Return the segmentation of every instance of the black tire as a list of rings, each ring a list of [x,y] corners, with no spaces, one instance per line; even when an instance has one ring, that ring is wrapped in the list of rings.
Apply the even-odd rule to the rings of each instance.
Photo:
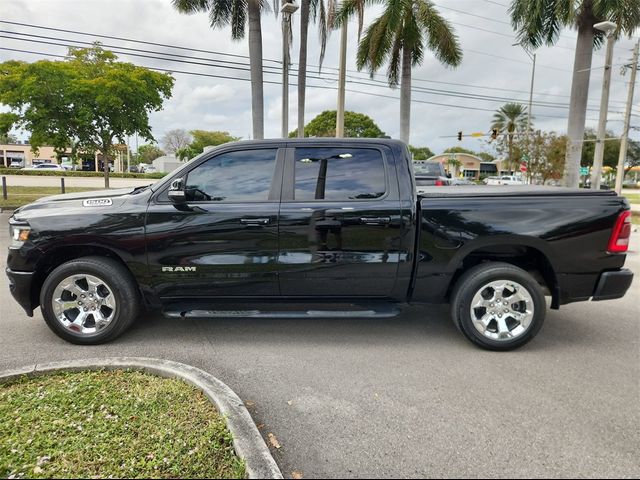
[[[488,350],[501,351],[513,350],[522,346],[534,338],[543,325],[546,314],[546,302],[541,286],[528,272],[511,264],[499,262],[491,262],[478,265],[465,272],[457,282],[452,293],[451,308],[452,319],[459,331],[473,343]],[[514,338],[496,340],[487,336],[476,328],[472,319],[471,304],[474,297],[482,287],[492,282],[501,280],[516,282],[526,290],[533,302],[533,315],[528,327],[520,334]],[[478,316],[482,315],[481,309]],[[491,331],[487,335],[492,335]],[[497,331],[493,335],[498,335]]]
[[[45,280],[40,295],[41,310],[45,321],[52,331],[65,340],[74,344],[87,345],[95,345],[105,343],[115,339],[127,330],[132,324],[140,312],[140,295],[135,280],[129,271],[121,263],[106,257],[83,257],[65,263],[53,270]],[[100,278],[106,284],[113,295],[117,306],[114,310],[114,317],[106,327],[94,334],[85,335],[75,333],[64,327],[56,317],[52,302],[55,289],[63,280],[72,275],[90,275]]]

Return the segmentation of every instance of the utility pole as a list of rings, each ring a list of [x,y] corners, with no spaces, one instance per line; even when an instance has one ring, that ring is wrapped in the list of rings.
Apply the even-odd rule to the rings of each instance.
[[[535,52],[532,56],[533,65],[531,81],[529,101],[527,121],[526,141],[527,149],[527,166],[528,168],[531,157],[531,151],[530,136],[532,113],[532,108],[533,92],[535,75],[536,63],[536,55]],[[531,183],[530,170],[529,168],[527,171],[528,177],[528,183]]]
[[[627,154],[629,130],[630,126],[630,120],[633,101],[636,78],[638,68],[638,64],[640,45],[640,39],[636,44],[634,50],[630,81],[626,106],[623,130],[621,140],[619,156],[617,169],[615,190],[617,194],[621,195],[624,177],[624,166]]]
[[[282,14],[282,60],[283,64],[282,73],[282,111],[281,138],[288,138],[289,93],[289,78],[290,50],[289,33],[291,30],[291,15],[298,10],[299,6],[294,0],[282,0],[281,12]]]
[[[347,21],[343,20],[341,28],[341,35],[339,67],[338,99],[337,106],[336,131],[336,137],[340,138],[344,137],[344,123],[345,101],[346,66],[347,34]]]
[[[614,45],[615,41],[614,32],[617,27],[615,23],[606,21],[596,24],[594,28],[605,32],[607,37],[607,47],[604,71],[598,131],[593,164],[591,182],[591,188],[598,190],[600,189],[604,152],[609,99],[613,52]]]

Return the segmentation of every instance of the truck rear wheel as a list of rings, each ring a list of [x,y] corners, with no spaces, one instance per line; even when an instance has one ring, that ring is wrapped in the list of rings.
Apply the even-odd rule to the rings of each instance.
[[[461,276],[453,291],[451,304],[453,321],[456,326],[469,340],[483,348],[491,350],[512,350],[529,342],[540,331],[546,315],[546,304],[543,292],[537,281],[526,271],[513,265],[500,262],[492,262],[475,266]]]
[[[111,259],[103,257],[84,257],[65,263],[58,267],[47,277],[41,290],[40,303],[44,318],[49,327],[60,337],[72,343],[88,345],[105,343],[114,339],[123,333],[133,322],[138,315],[140,303],[139,295],[135,282],[130,273],[123,265]]]

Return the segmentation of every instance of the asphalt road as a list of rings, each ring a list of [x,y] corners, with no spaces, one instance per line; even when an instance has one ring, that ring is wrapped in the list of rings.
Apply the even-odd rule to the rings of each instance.
[[[576,304],[549,313],[546,324],[536,339],[520,351],[494,354],[477,349],[460,336],[449,320],[447,308],[411,308],[395,319],[273,320],[245,320],[177,321],[150,314],[140,320],[132,330],[110,345],[83,348],[65,343],[47,329],[38,311],[30,320],[10,298],[4,275],[0,284],[0,368],[85,357],[142,356],[170,359],[203,368],[227,383],[248,405],[263,434],[273,433],[283,447],[273,453],[286,476],[299,471],[305,478],[384,477],[640,477],[640,284],[637,279],[624,300]],[[8,241],[6,214],[0,215],[0,248],[5,249]],[[627,264],[640,275],[640,254],[632,253]],[[640,233],[635,233],[631,249],[640,252]]]

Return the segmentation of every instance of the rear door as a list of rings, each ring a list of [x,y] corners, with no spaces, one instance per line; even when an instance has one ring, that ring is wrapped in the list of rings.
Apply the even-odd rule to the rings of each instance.
[[[400,220],[400,203],[394,165],[388,158],[393,153],[386,146],[346,143],[342,146],[334,143],[328,145],[304,143],[288,150],[280,215],[280,248],[278,258],[282,296],[385,297],[391,295],[396,279],[399,261],[405,261],[399,247],[403,231]]]
[[[277,271],[278,233],[278,213],[284,155],[284,149],[268,145],[214,153],[205,160],[200,162],[183,177],[186,188],[187,204],[177,206],[170,202],[165,192],[161,192],[150,204],[147,215],[146,228],[149,269],[156,293],[163,299],[210,297],[244,297],[277,296],[279,292]]]

